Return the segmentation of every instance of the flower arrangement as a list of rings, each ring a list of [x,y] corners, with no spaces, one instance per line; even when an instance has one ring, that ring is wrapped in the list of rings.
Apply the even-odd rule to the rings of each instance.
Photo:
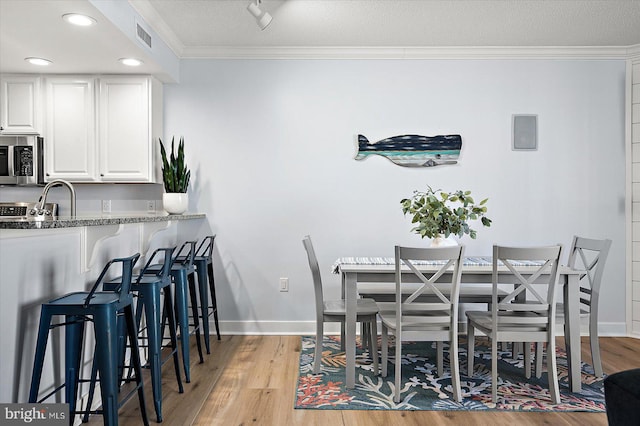
[[[485,215],[487,211],[486,203],[489,199],[484,199],[476,205],[470,191],[458,190],[450,193],[439,190],[433,190],[429,185],[425,192],[415,191],[413,197],[400,200],[404,215],[412,214],[412,223],[418,224],[411,230],[423,237],[431,238],[448,237],[452,234],[462,238],[466,233],[474,240],[478,232],[469,226],[468,221],[480,219],[483,226],[489,227],[492,221]]]

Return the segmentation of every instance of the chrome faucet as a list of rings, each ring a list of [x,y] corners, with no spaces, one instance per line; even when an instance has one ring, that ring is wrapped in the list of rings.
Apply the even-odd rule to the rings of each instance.
[[[36,212],[33,212],[39,216],[46,214],[44,208],[46,201],[47,196],[49,191],[51,187],[62,185],[66,186],[69,190],[70,194],[70,203],[71,217],[75,218],[76,214],[76,194],[74,189],[71,183],[65,180],[57,179],[50,182],[45,186],[41,195],[35,207]]]

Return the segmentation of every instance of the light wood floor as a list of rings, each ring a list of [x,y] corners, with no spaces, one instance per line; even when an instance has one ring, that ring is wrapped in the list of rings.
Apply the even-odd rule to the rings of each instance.
[[[212,349],[202,365],[198,363],[195,347],[192,351],[192,382],[185,385],[185,393],[178,394],[172,366],[168,363],[163,367],[163,425],[222,425],[226,426],[247,425],[307,426],[318,425],[338,426],[343,425],[496,425],[607,425],[606,415],[598,413],[526,413],[439,411],[413,411],[299,410],[293,409],[300,351],[300,336],[223,336],[221,342],[212,338]],[[628,338],[600,338],[604,371],[608,374],[623,370],[640,367],[640,340]],[[132,398],[120,411],[120,425],[141,425],[137,398]],[[151,425],[156,421],[148,380],[145,384],[145,394]],[[582,358],[590,363],[587,340],[582,338]],[[101,416],[93,416],[90,424],[102,424]],[[561,337],[558,344],[563,345]]]

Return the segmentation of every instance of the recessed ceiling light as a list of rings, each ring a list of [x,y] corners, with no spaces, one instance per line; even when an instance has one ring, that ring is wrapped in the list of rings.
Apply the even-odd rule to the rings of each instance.
[[[39,66],[46,66],[51,65],[52,61],[42,58],[32,57],[28,57],[24,59],[31,64]]]
[[[63,14],[62,18],[69,23],[79,26],[90,26],[96,24],[96,20],[90,16],[79,14],[73,13],[68,14]]]
[[[122,58],[118,60],[125,65],[134,67],[136,66],[140,66],[143,62],[140,60],[133,58]]]

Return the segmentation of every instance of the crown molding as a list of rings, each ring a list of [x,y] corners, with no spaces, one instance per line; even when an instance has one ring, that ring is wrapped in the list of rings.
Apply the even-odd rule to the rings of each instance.
[[[628,58],[632,60],[640,60],[640,44],[636,44],[628,47]]]
[[[288,46],[276,47],[185,47],[180,58],[235,59],[575,59],[585,59],[589,60],[598,59],[627,59],[631,53],[640,53],[640,44],[629,47],[614,46],[594,47],[587,46],[565,47],[520,47],[505,46],[427,47],[292,47]]]

